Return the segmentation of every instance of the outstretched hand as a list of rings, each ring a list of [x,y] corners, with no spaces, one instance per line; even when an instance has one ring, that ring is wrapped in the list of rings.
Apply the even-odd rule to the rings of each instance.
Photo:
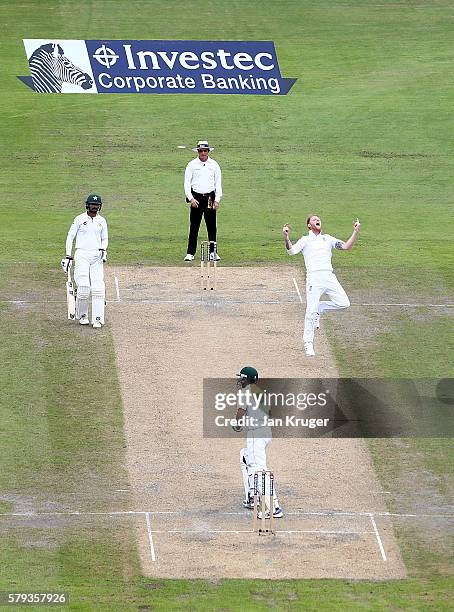
[[[354,231],[359,232],[361,225],[361,224],[358,217],[354,223]]]
[[[289,224],[286,223],[283,228],[283,234],[285,238],[287,238],[289,237],[289,233],[291,228]]]

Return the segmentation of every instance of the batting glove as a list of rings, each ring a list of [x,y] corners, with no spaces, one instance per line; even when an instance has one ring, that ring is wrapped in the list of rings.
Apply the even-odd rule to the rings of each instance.
[[[103,249],[99,249],[101,257],[102,262],[106,262],[107,260],[107,250]]]
[[[66,256],[65,258],[61,260],[61,267],[65,273],[68,273],[72,266],[73,257],[69,256]]]

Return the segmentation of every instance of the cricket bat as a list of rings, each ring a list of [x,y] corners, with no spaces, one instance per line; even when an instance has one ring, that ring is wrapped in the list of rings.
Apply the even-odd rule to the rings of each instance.
[[[76,310],[76,306],[75,291],[73,281],[72,281],[70,269],[68,269],[67,274],[66,290],[67,300],[67,310],[68,314],[67,318],[70,320],[75,320]]]

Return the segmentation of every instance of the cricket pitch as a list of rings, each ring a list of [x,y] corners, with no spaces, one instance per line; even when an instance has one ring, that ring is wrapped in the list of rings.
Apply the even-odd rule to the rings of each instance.
[[[405,578],[406,572],[389,518],[380,514],[386,511],[381,490],[364,442],[359,439],[274,439],[267,450],[268,469],[273,470],[285,518],[275,521],[276,536],[260,537],[252,532],[252,512],[242,509],[243,489],[239,460],[243,440],[202,438],[202,390],[204,377],[231,377],[235,386],[235,375],[243,365],[254,365],[262,377],[337,377],[338,371],[322,327],[316,335],[316,358],[305,357],[302,342],[304,307],[295,287],[303,294],[304,282],[299,267],[241,268],[218,267],[217,292],[201,292],[199,270],[195,265],[184,268],[109,267],[107,282],[115,306],[108,309],[113,332],[124,407],[128,467],[135,510],[145,512],[136,519],[138,541],[144,573],[151,576],[173,578],[334,578],[379,580]],[[335,315],[342,326],[342,313]]]

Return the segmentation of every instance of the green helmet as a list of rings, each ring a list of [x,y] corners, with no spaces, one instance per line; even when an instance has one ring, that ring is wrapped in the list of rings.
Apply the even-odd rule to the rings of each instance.
[[[101,196],[100,196],[96,194],[89,194],[86,200],[86,207],[88,211],[88,209],[90,204],[95,204],[99,205],[98,211],[99,210],[101,210],[102,205],[102,201]]]
[[[258,373],[257,371],[254,367],[250,366],[246,366],[242,368],[237,376],[242,379],[247,378],[249,382],[254,383],[258,380]]]

